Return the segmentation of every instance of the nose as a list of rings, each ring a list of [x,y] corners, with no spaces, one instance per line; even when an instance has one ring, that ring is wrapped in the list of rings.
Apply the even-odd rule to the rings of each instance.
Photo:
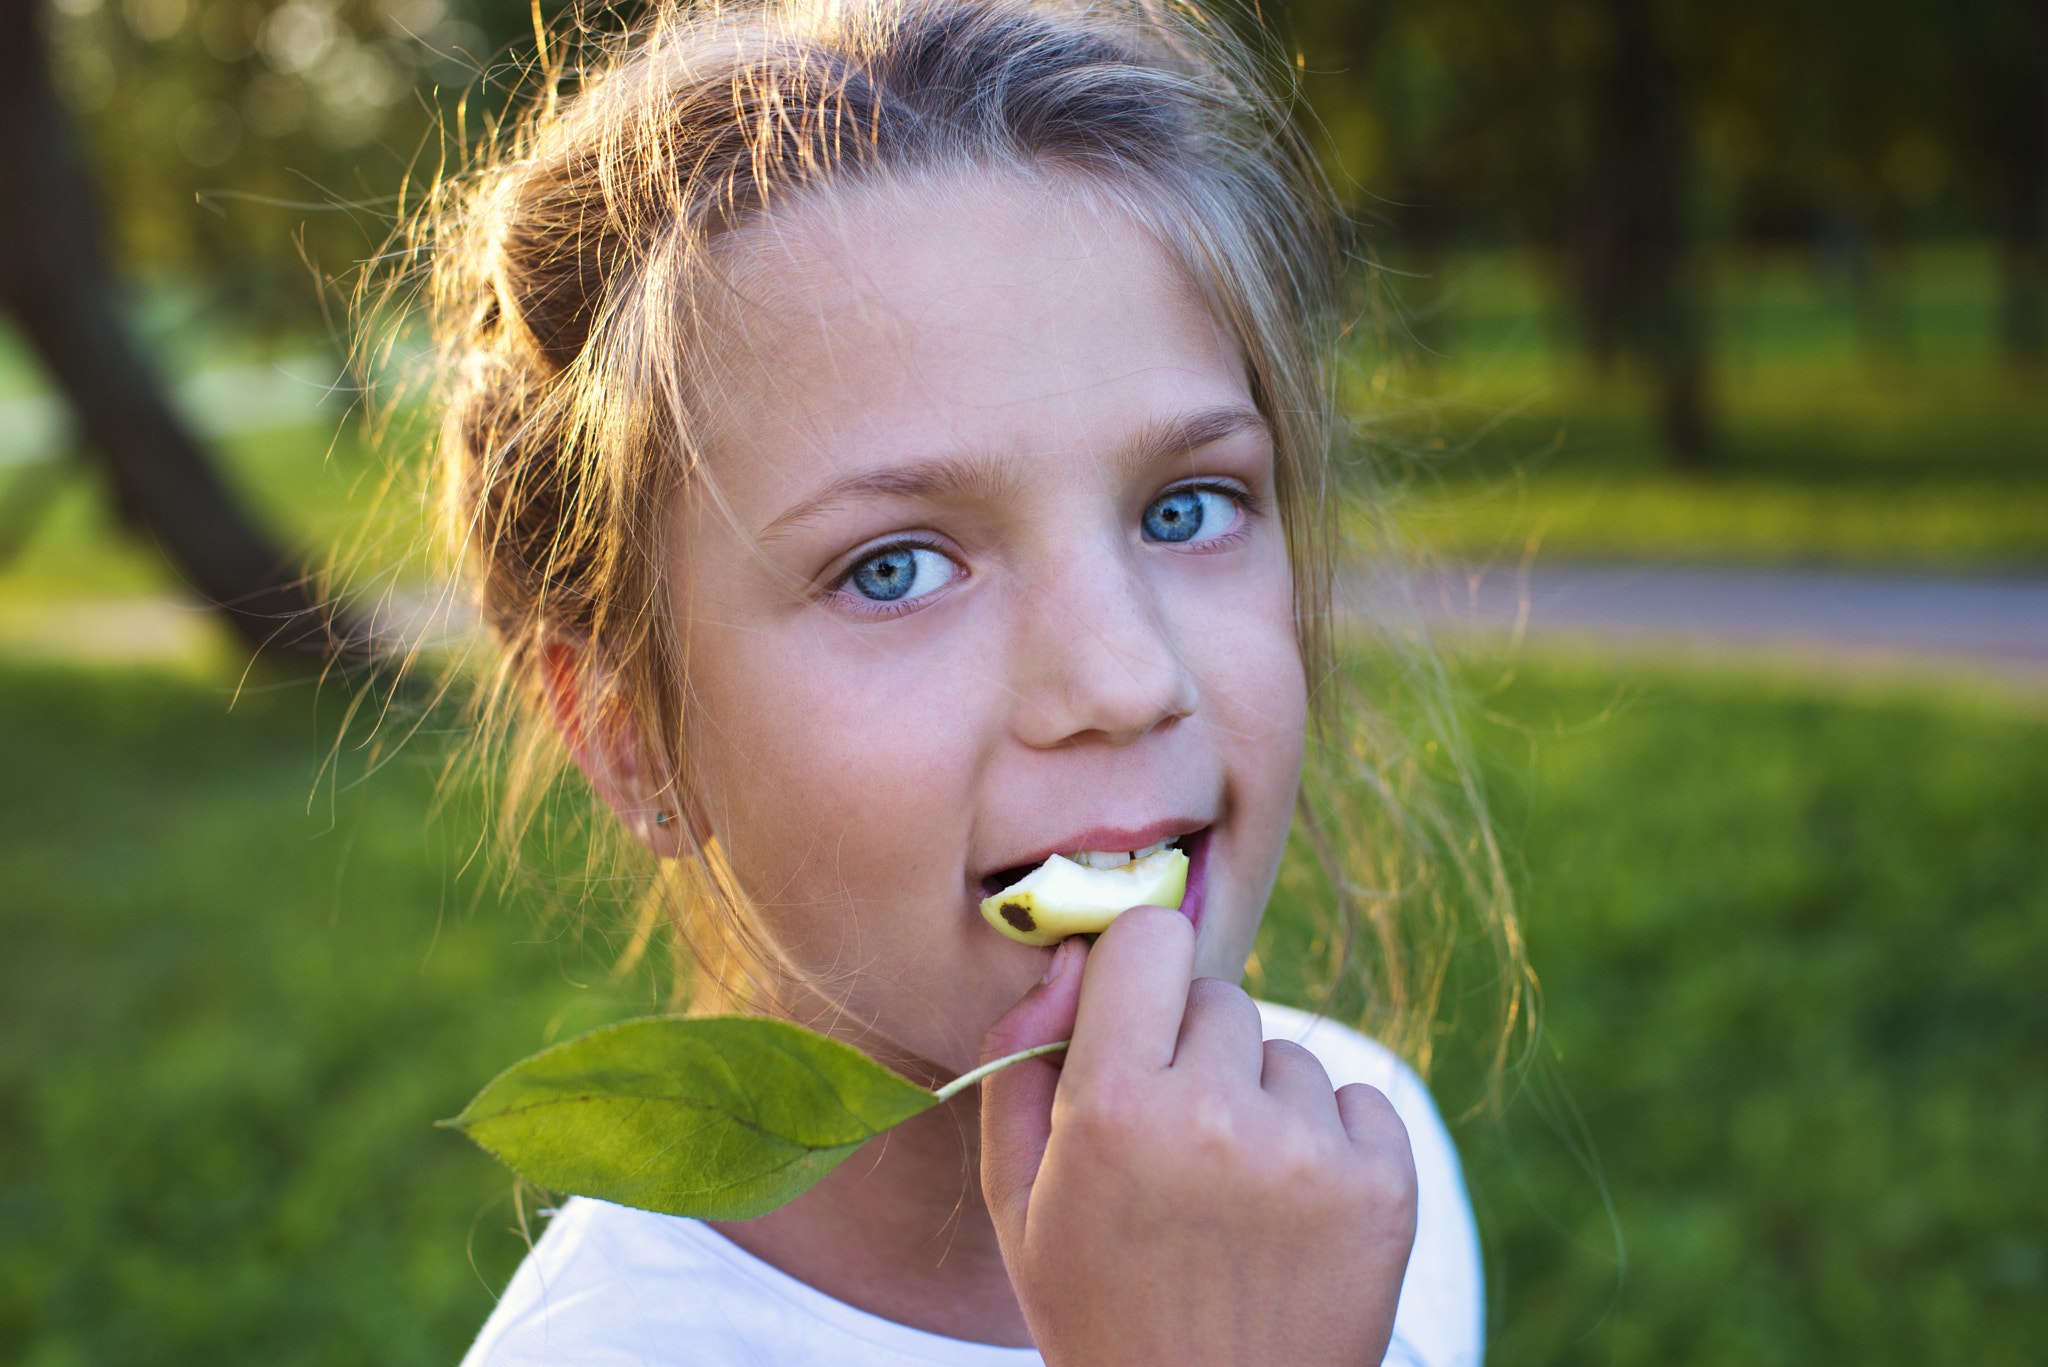
[[[1042,749],[1092,742],[1122,747],[1195,712],[1198,698],[1197,680],[1178,649],[1168,616],[1133,558],[1104,548],[1064,556],[1055,570],[1035,576],[1021,604],[1016,654],[1017,734],[1025,744]]]

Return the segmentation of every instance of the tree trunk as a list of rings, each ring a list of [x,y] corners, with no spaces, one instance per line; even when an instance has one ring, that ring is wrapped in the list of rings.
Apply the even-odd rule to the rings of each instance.
[[[2048,0],[2034,0],[2028,17],[2032,20],[2026,76],[2021,98],[2020,121],[2014,132],[2001,243],[2003,286],[2001,329],[2006,355],[2016,364],[2033,366],[2048,356]]]
[[[217,473],[128,335],[116,305],[111,271],[99,245],[92,194],[51,83],[43,34],[33,0],[0,0],[0,305],[8,308],[69,402],[78,433],[109,476],[113,495],[126,518],[156,541],[193,591],[224,612],[241,639],[266,656],[300,670],[365,651],[368,641],[348,629],[312,592],[302,571],[257,527]]]
[[[1659,424],[1666,455],[1681,467],[1697,469],[1711,465],[1714,447],[1707,381],[1707,332],[1686,218],[1689,157],[1678,77],[1654,29],[1650,0],[1604,0],[1601,11],[1609,32],[1605,65],[1594,80],[1592,161],[1572,219],[1571,267],[1581,325],[1594,363],[1605,370],[1623,352],[1646,364],[1659,390]]]

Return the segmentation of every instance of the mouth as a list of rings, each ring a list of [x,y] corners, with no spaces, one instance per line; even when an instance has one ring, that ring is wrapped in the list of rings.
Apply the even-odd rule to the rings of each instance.
[[[1182,833],[1163,836],[1133,847],[1129,840],[1100,840],[1098,835],[1115,833],[1090,833],[1080,839],[1115,846],[1108,849],[1078,848],[1049,850],[1031,862],[994,871],[978,880],[979,898],[993,897],[1033,872],[1052,854],[1059,854],[1073,862],[1097,870],[1117,869],[1166,848],[1178,848],[1189,860],[1186,888],[1180,910],[1199,931],[1207,882],[1207,857],[1213,826],[1204,826]]]

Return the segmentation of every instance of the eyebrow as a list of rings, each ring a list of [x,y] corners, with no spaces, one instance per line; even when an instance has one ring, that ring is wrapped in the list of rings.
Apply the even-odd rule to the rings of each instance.
[[[858,472],[835,480],[777,516],[759,533],[764,540],[774,538],[845,502],[876,496],[937,501],[967,493],[1000,493],[1013,485],[1018,473],[1013,463],[985,455],[934,457],[888,468]],[[1258,411],[1239,405],[1224,405],[1148,425],[1118,454],[1119,462],[1132,469],[1159,463],[1246,431],[1266,432],[1267,424]]]

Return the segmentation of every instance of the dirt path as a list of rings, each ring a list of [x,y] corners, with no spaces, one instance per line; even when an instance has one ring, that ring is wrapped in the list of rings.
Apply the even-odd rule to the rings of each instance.
[[[1565,639],[1602,641],[1639,650],[1703,651],[1827,658],[1847,664],[1922,664],[2048,684],[2048,576],[1985,578],[1819,571],[1577,565],[1451,569],[1414,581],[1415,601],[1424,618],[1439,632],[1495,637],[1520,633],[1532,643]]]

